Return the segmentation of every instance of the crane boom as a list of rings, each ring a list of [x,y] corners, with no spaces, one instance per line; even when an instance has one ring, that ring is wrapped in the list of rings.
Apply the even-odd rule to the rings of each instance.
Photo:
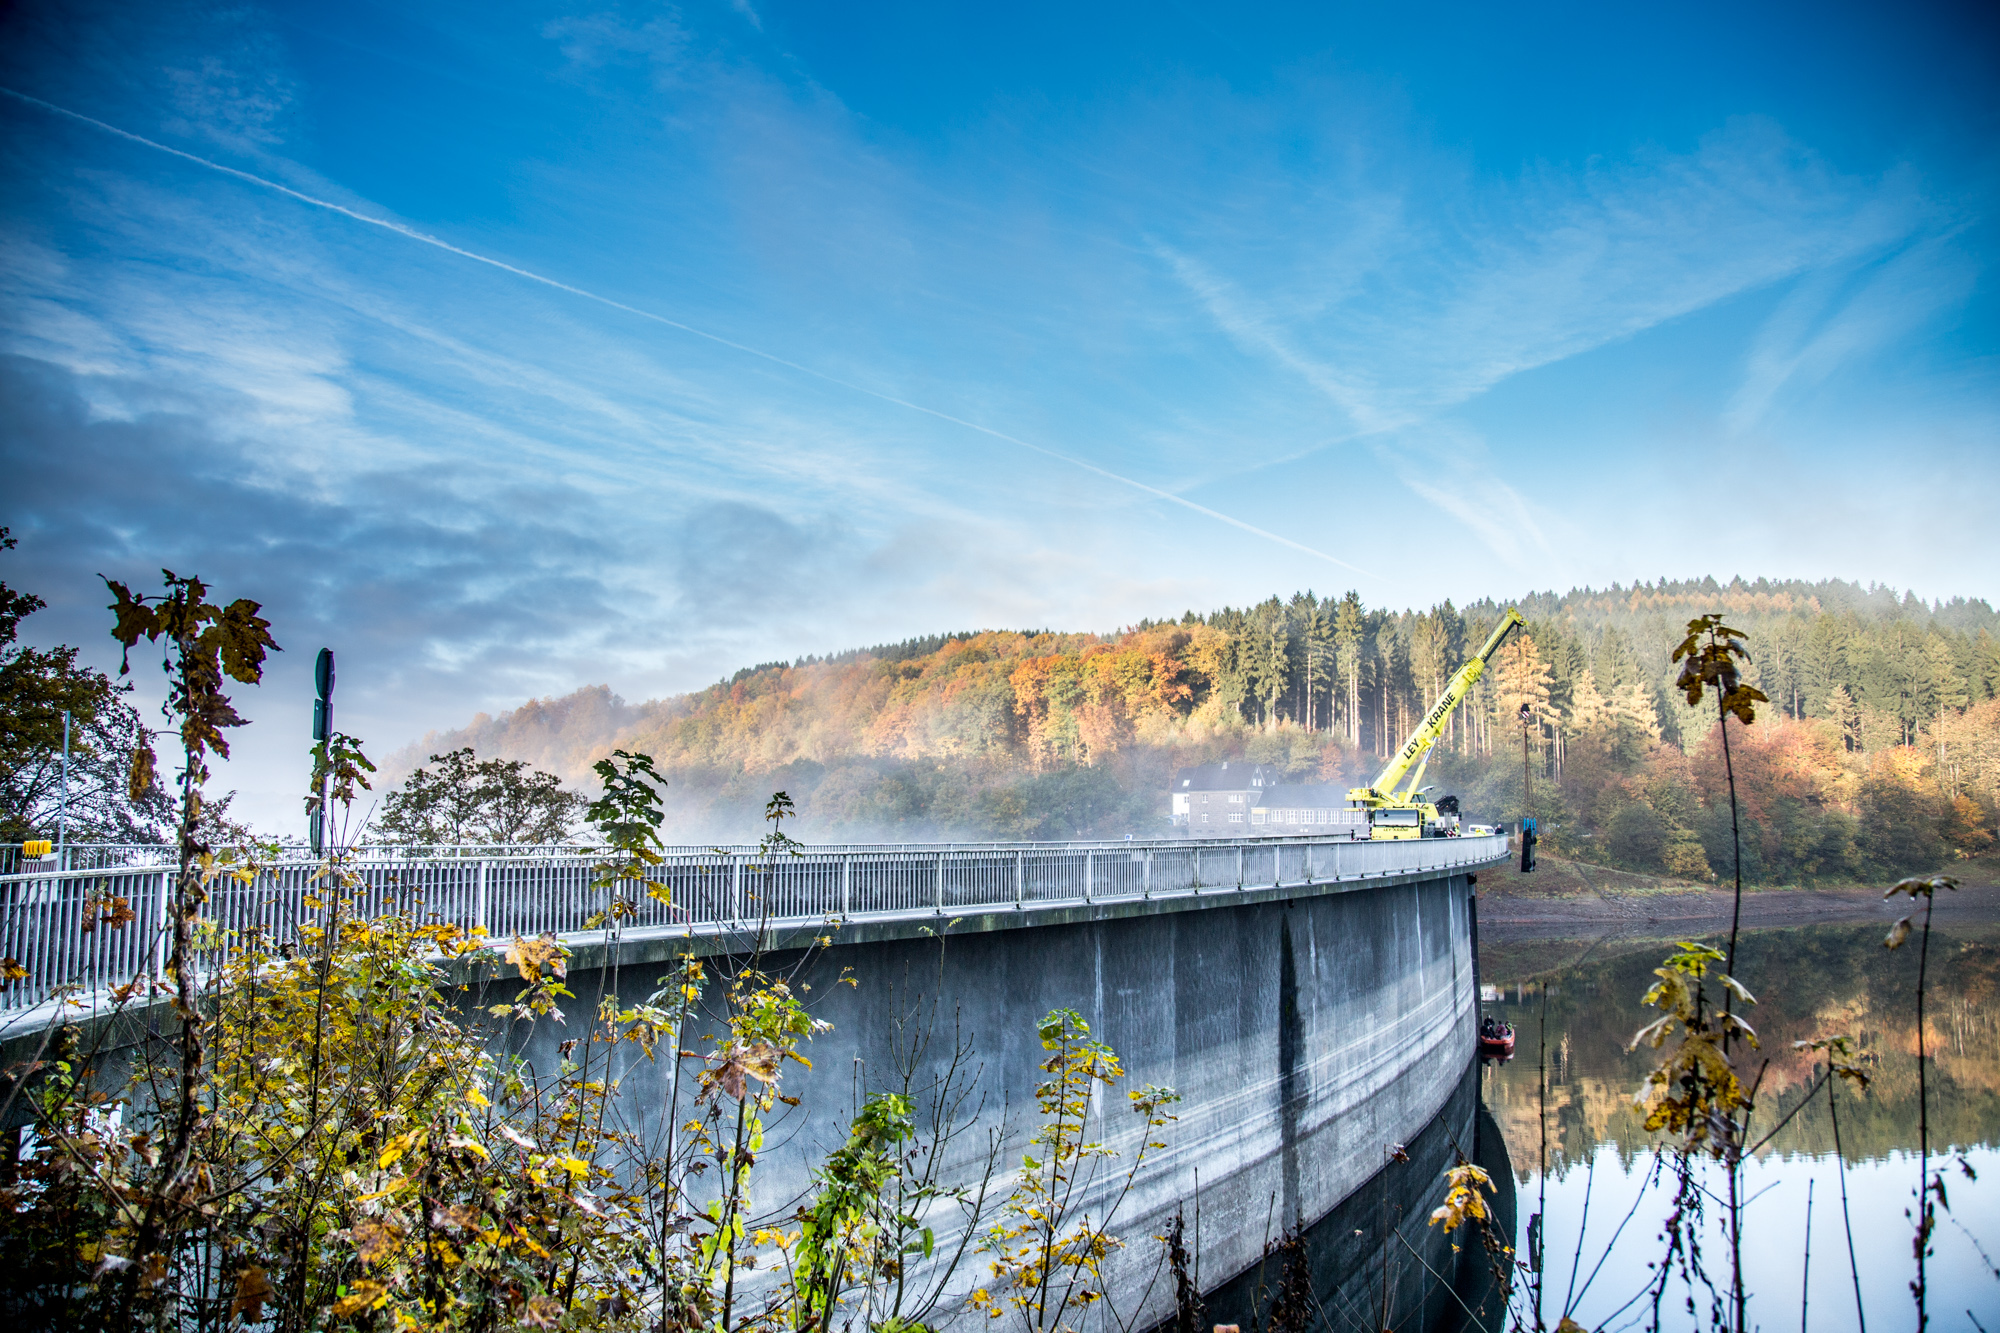
[[[1487,664],[1511,629],[1526,624],[1517,609],[1510,608],[1479,651],[1460,668],[1424,718],[1369,787],[1350,791],[1350,804],[1376,809],[1411,807],[1408,817],[1422,826],[1417,808],[1417,788],[1431,751],[1453,711],[1483,675]],[[1406,791],[1396,791],[1406,778],[1410,779]],[[1405,836],[1416,836],[1415,829]]]

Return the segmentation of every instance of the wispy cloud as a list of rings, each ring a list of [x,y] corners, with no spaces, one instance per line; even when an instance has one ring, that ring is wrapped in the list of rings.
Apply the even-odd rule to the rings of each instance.
[[[1885,256],[1868,256],[1855,265],[1831,266],[1807,274],[1796,283],[1761,326],[1745,358],[1742,380],[1721,419],[1728,430],[1738,434],[1756,429],[1766,419],[1780,395],[1820,385],[1844,365],[1899,342],[1939,314],[1962,304],[1973,292],[1977,270],[1952,250],[1948,237],[1927,236]]]
[[[1901,241],[1939,217],[1904,177],[1870,181],[1840,178],[1766,124],[1746,122],[1713,136],[1697,151],[1679,158],[1653,153],[1572,173],[1546,168],[1418,209],[1406,203],[1398,211],[1430,220],[1382,237],[1369,256],[1343,248],[1316,271],[1311,216],[1293,221],[1287,263],[1275,274],[1253,256],[1192,256],[1162,246],[1164,260],[1221,329],[1244,346],[1258,349],[1332,400],[1365,432],[1395,429],[1455,408],[1515,375],[1624,339],[1748,291]],[[1246,276],[1222,277],[1234,266]]]
[[[1949,220],[1901,174],[1877,180],[1842,178],[1764,123],[1743,121],[1679,158],[1653,152],[1571,173],[1543,167],[1511,182],[1448,181],[1448,198],[1415,203],[1416,183],[1373,184],[1364,173],[1352,180],[1353,192],[1289,218],[1283,264],[1269,263],[1270,237],[1253,246],[1231,236],[1204,255],[1161,242],[1154,253],[1220,332],[1335,406],[1348,428],[1323,437],[1323,445],[1361,439],[1410,492],[1471,533],[1511,568],[1553,555],[1526,500],[1494,477],[1467,476],[1462,451],[1431,470],[1411,466],[1407,452],[1443,429],[1462,446],[1467,430],[1449,424],[1454,413],[1511,378],[1643,333],[1756,290],[1806,275],[1761,340],[1729,421],[1740,430],[1785,382],[1825,371],[1847,354],[1908,333],[1962,286],[1945,275],[1937,240],[1917,240]],[[1799,328],[1864,257],[1900,245],[1902,254],[1846,301],[1842,314],[1805,339]],[[1372,248],[1358,252],[1350,234],[1322,248],[1311,235],[1320,210],[1412,218],[1407,227],[1370,229]],[[1354,195],[1382,195],[1363,209]]]
[[[1333,555],[1091,461],[916,402],[835,377],[823,371],[627,303],[454,244],[394,220],[373,215],[159,142],[2,86],[0,94],[207,169],[286,196],[297,201],[505,273],[728,348],[857,393],[1014,445],[1230,526],[1265,540],[1355,572],[1366,572]]]

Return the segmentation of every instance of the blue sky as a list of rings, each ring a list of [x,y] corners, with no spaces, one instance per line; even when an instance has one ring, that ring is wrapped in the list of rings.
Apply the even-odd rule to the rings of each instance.
[[[1994,243],[1999,52],[1992,19],[1973,7],[1297,7],[694,4],[201,6],[24,2],[0,31],[0,380],[10,581],[49,597],[34,637],[97,644],[107,622],[94,574],[140,580],[163,564],[267,603],[288,653],[245,709],[258,720],[230,777],[262,819],[288,818],[311,650],[339,650],[344,723],[382,752],[473,713],[603,680],[634,699],[699,685],[744,664],[963,626],[1103,627],[1309,587],[1395,605],[1668,576],[1841,576],[1941,595],[2000,597]]]

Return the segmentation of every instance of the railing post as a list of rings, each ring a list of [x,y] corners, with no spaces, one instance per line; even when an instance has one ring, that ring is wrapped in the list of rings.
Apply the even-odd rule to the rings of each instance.
[[[1243,891],[1246,874],[1245,866],[1246,848],[1240,840],[1236,847],[1236,887],[1239,892]]]
[[[1017,848],[1015,855],[1014,876],[1014,906],[1017,911],[1023,910],[1024,900],[1024,873],[1025,851]]]
[[[742,872],[742,859],[736,854],[731,854],[731,920],[739,922],[743,919],[741,886]]]
[[[941,851],[936,854],[935,889],[934,910],[939,915],[943,914],[944,902],[945,852]]]
[[[852,852],[842,853],[841,876],[841,911],[843,918],[851,914],[851,884]]]
[[[1142,897],[1149,899],[1153,852],[1151,848],[1142,849]]]
[[[1087,848],[1084,853],[1085,858],[1083,890],[1083,898],[1086,903],[1093,901],[1094,886],[1093,881],[1094,853]]]
[[[484,930],[488,923],[489,901],[489,861],[483,858],[478,863],[476,902],[473,926],[477,929]]]

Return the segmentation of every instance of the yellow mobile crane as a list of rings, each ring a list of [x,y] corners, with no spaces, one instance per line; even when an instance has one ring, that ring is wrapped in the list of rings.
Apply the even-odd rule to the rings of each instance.
[[[1509,631],[1526,623],[1516,609],[1510,608],[1479,652],[1462,666],[1425,717],[1370,786],[1350,789],[1349,808],[1367,810],[1372,840],[1405,840],[1444,834],[1439,807],[1425,800],[1420,784],[1432,750],[1454,709],[1483,675],[1487,664]],[[1451,815],[1456,815],[1456,797],[1448,798]]]

